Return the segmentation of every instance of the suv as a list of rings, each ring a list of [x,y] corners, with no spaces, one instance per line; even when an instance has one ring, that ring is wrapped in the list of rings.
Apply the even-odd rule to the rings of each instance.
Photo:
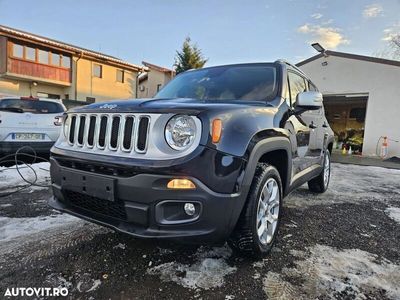
[[[25,97],[17,98],[10,97],[0,99],[0,154],[13,153],[23,146],[30,146],[37,152],[45,152],[49,153],[50,149],[58,138],[60,133],[62,122],[62,117],[66,109],[62,103],[58,100],[42,99],[30,97]]]
[[[142,238],[170,239],[193,243],[219,243],[227,240],[234,248],[260,256],[268,253],[274,241],[281,217],[283,198],[295,188],[307,182],[311,191],[321,193],[327,189],[330,176],[330,153],[333,141],[333,133],[325,118],[321,94],[301,70],[283,61],[271,63],[242,64],[212,67],[184,72],[169,83],[152,99],[98,103],[68,111],[64,119],[63,132],[51,151],[51,173],[54,196],[49,202],[52,207],[93,222]]]

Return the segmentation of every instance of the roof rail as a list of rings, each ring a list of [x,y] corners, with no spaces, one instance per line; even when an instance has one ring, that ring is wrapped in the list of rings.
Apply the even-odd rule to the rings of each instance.
[[[305,73],[295,65],[283,59],[279,59],[275,61],[278,62],[286,64],[293,68],[302,74],[305,75]]]

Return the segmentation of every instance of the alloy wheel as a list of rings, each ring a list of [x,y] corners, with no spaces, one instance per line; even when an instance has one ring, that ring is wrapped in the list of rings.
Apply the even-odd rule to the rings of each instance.
[[[279,186],[277,182],[274,178],[269,178],[264,185],[261,192],[258,203],[257,214],[257,231],[258,237],[261,243],[265,245],[271,243],[277,228],[279,215],[280,203],[280,193]]]

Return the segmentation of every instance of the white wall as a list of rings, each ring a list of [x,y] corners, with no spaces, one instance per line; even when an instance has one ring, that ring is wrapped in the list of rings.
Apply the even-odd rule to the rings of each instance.
[[[375,155],[377,142],[380,136],[386,136],[396,140],[400,140],[400,67],[390,65],[333,56],[329,56],[316,59],[300,67],[312,80],[323,94],[369,93],[365,126],[363,154],[372,156]],[[400,157],[400,143],[389,142],[389,156],[395,155]],[[321,62],[327,62],[327,66],[322,66]]]

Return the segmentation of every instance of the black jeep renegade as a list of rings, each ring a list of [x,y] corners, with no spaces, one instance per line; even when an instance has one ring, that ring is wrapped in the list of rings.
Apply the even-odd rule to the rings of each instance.
[[[218,243],[227,240],[233,248],[259,255],[266,254],[272,246],[279,226],[283,198],[295,188],[307,182],[311,191],[321,193],[327,189],[330,176],[330,153],[332,149],[333,134],[324,115],[322,96],[314,85],[301,70],[283,61],[271,63],[257,63],[220,66],[188,71],[179,75],[162,89],[153,99],[141,100],[136,99],[94,104],[71,110],[64,116],[63,132],[51,151],[51,173],[54,196],[50,201],[51,207],[82,218],[138,237],[171,239],[193,243]]]

